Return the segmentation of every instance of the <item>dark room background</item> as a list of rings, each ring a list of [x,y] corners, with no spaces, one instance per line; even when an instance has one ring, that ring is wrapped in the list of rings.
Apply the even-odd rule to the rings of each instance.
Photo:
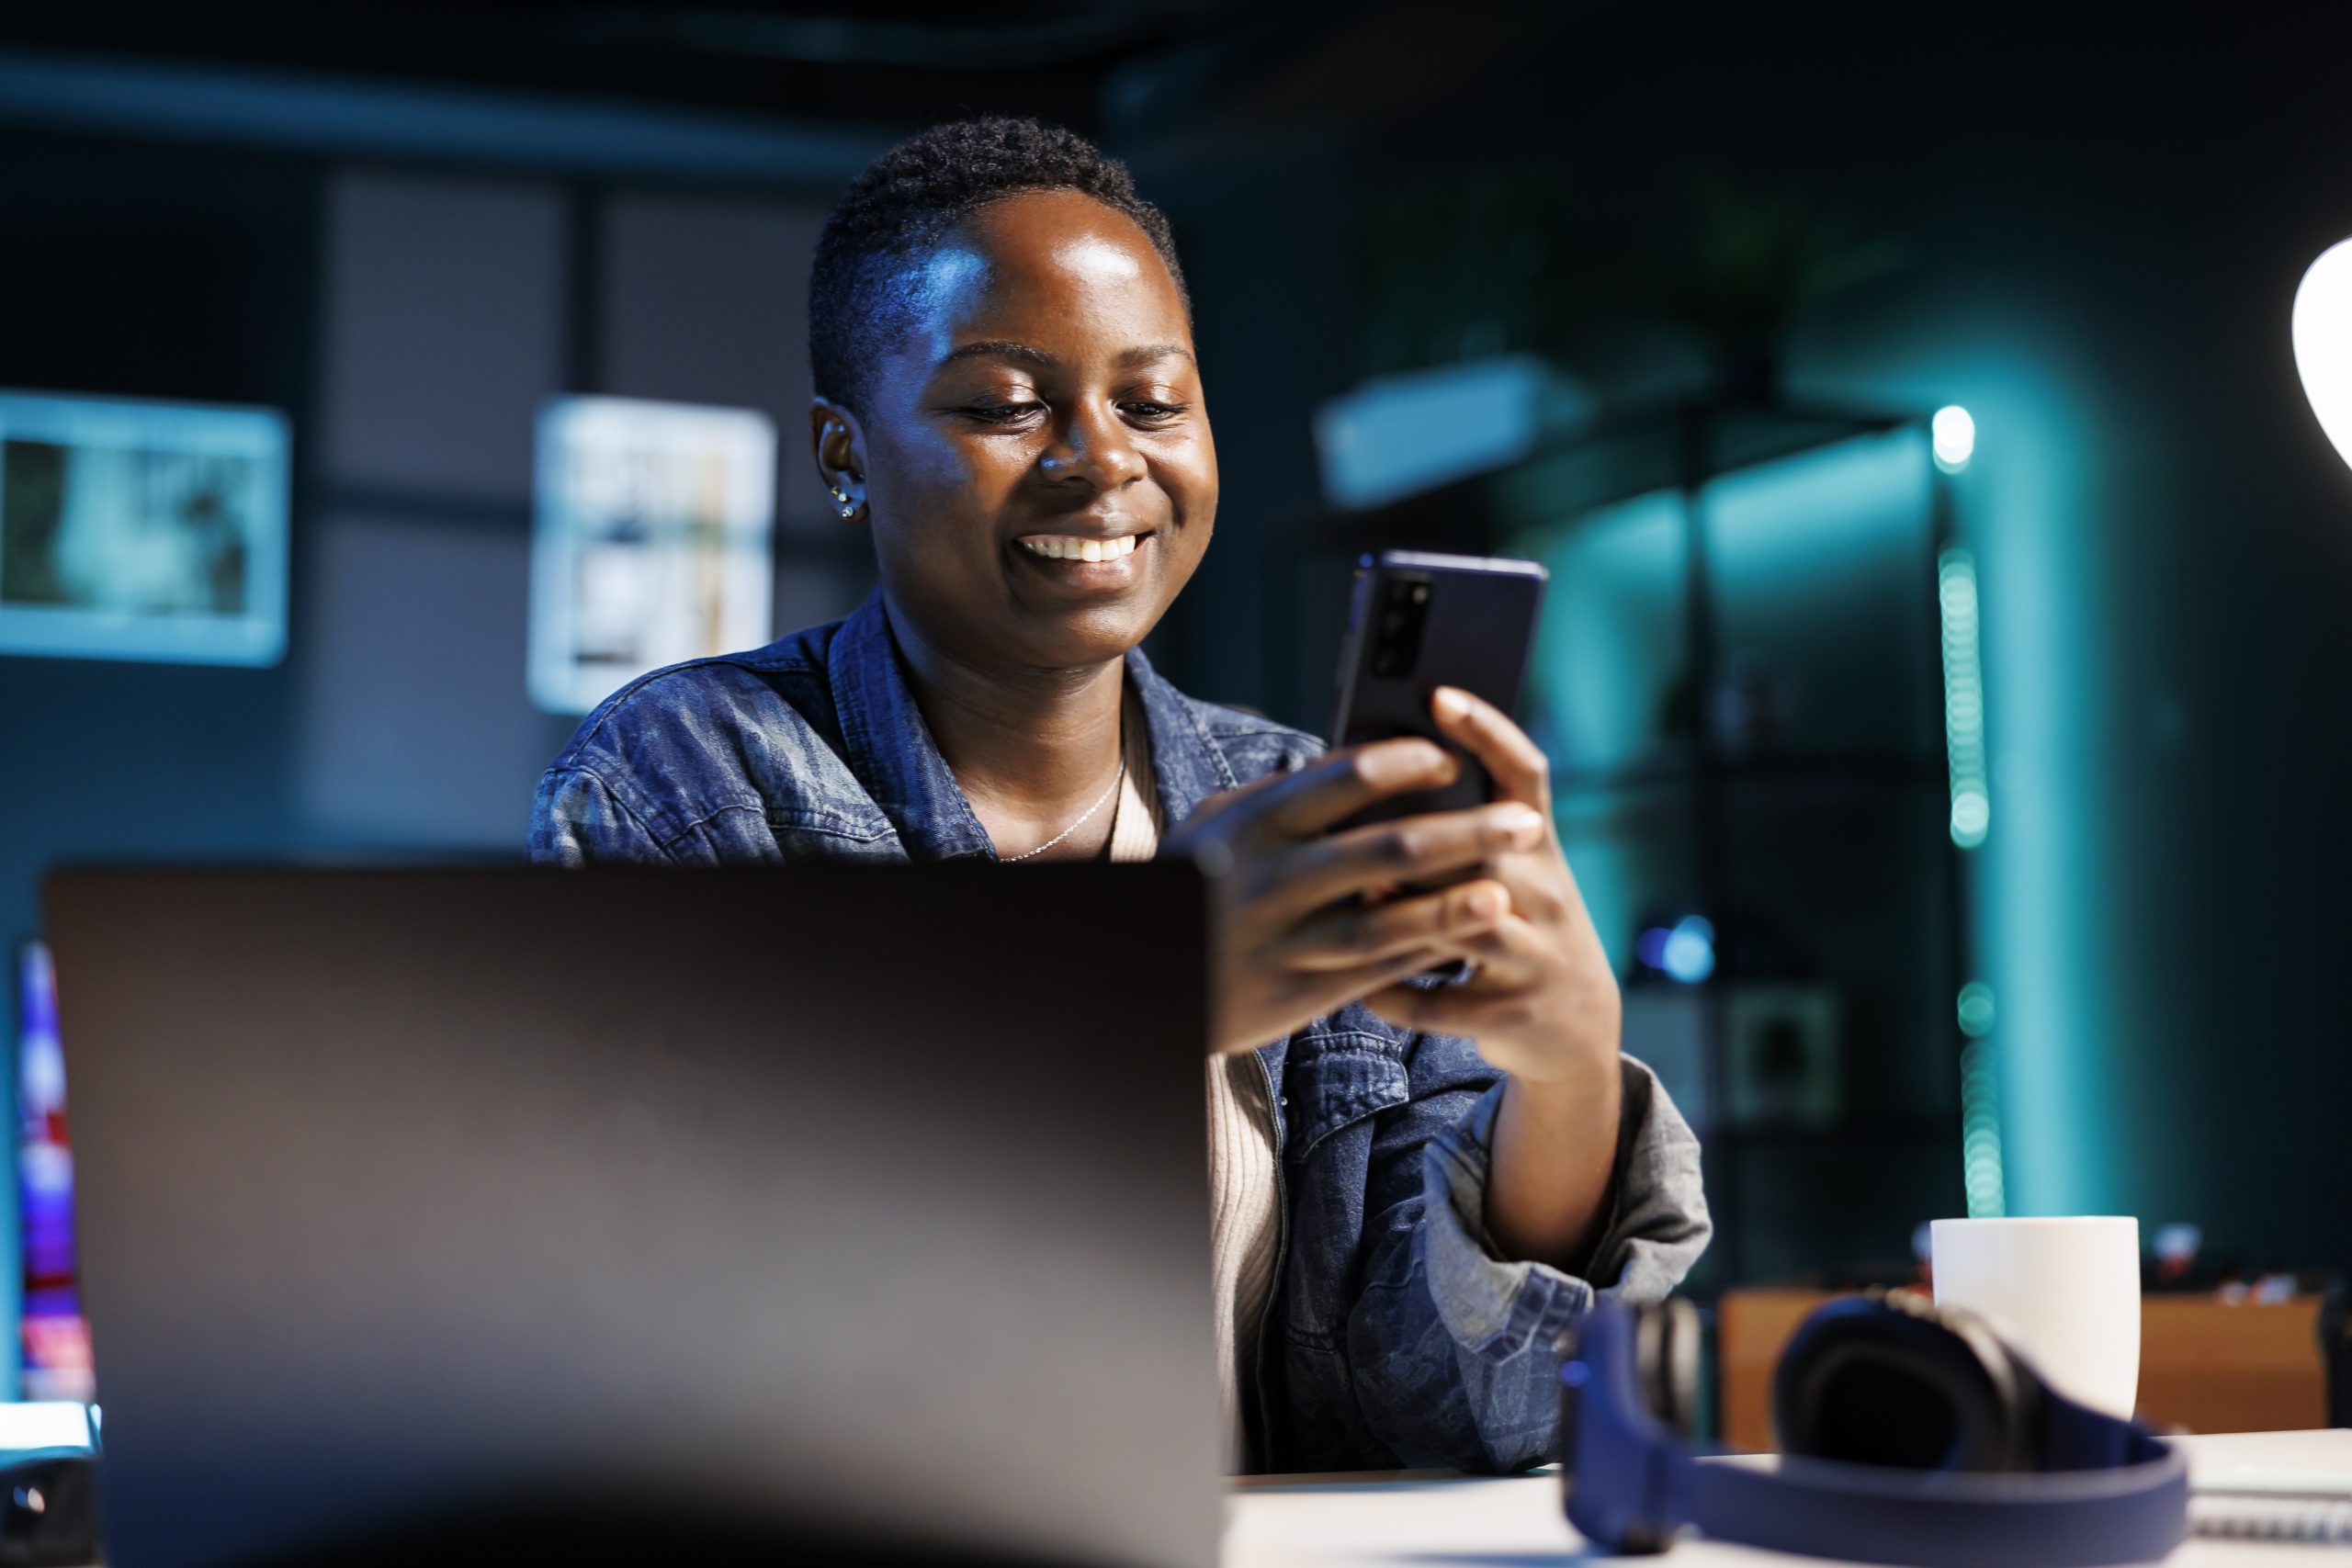
[[[1873,1193],[1827,1140],[1710,1175],[1748,1234],[1740,1275],[1904,1259],[1914,1223],[1964,1210],[1962,1050],[1980,1052],[2008,1213],[2131,1213],[2264,1265],[2338,1269],[2352,1262],[2343,830],[2352,763],[2340,709],[2352,663],[2352,481],[2303,403],[2288,340],[2289,303],[2311,259],[2352,231],[2351,25],[2303,8],[2114,13],[1996,1],[1970,7],[1072,4],[989,29],[932,6],[861,7],[833,31],[797,31],[757,6],[707,6],[689,29],[658,7],[366,6],[304,21],[83,9],[0,22],[0,387],[276,406],[292,416],[296,479],[288,653],[262,670],[0,656],[0,940],[37,936],[40,873],[62,860],[518,855],[535,777],[571,726],[531,706],[523,682],[534,410],[559,392],[601,392],[764,410],[779,426],[776,630],[842,615],[870,584],[862,537],[834,525],[806,453],[803,295],[810,243],[839,186],[897,135],[968,111],[1031,112],[1098,136],[1171,214],[1190,279],[1224,486],[1216,547],[1152,649],[1187,690],[1321,729],[1353,527],[1325,493],[1317,411],[1369,380],[1532,355],[1569,431],[1724,389],[1918,421],[1951,404],[1973,416],[1975,453],[1937,490],[1978,592],[1991,825],[1952,864],[1956,900],[1933,913],[1959,967],[1910,995],[1901,1183]],[[1818,884],[1820,920],[1866,924],[1945,843],[1939,803],[1909,847],[1764,853],[1757,874]],[[1489,544],[1460,488],[1399,523],[1433,548]],[[1937,580],[1925,556],[1915,609],[1932,680]],[[1992,1021],[1952,1022],[1959,981],[1985,987]],[[1808,714],[1860,700],[1832,680],[1803,694]],[[1633,923],[1602,933],[1630,966]]]

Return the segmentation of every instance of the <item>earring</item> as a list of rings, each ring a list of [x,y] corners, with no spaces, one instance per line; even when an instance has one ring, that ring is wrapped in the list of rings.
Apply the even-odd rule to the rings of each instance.
[[[852,519],[859,509],[859,504],[840,486],[830,486],[829,491],[834,499],[838,512],[844,520]]]

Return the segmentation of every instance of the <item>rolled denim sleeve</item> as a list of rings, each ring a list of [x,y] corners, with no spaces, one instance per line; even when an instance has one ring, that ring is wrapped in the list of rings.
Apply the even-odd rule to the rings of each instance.
[[[1584,1279],[1538,1262],[1501,1259],[1484,1222],[1486,1193],[1496,1122],[1506,1082],[1487,1089],[1464,1114],[1421,1146],[1420,1222],[1393,1235],[1403,1254],[1375,1271],[1424,1288],[1366,1292],[1350,1334],[1360,1348],[1358,1391],[1368,1416],[1397,1451],[1469,1470],[1512,1472],[1558,1457],[1557,1342],[1600,1296],[1650,1302],[1668,1295],[1700,1257],[1713,1230],[1702,1187],[1698,1141],[1646,1066],[1624,1058],[1623,1107],[1607,1225]]]

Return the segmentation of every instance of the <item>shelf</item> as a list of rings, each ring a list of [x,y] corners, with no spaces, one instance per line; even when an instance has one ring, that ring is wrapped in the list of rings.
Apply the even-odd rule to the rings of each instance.
[[[1881,751],[1858,752],[1798,754],[1733,761],[1672,759],[1605,769],[1554,773],[1552,785],[1555,797],[1631,795],[1694,787],[1707,780],[1732,784],[1767,784],[1830,790],[1944,790],[1950,785],[1944,760]]]

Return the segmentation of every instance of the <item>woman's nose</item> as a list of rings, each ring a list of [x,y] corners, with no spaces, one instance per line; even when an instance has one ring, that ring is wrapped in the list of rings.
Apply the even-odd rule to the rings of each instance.
[[[1040,458],[1040,468],[1049,479],[1084,479],[1098,490],[1108,490],[1143,474],[1145,464],[1114,409],[1078,411],[1065,423],[1060,440]]]

